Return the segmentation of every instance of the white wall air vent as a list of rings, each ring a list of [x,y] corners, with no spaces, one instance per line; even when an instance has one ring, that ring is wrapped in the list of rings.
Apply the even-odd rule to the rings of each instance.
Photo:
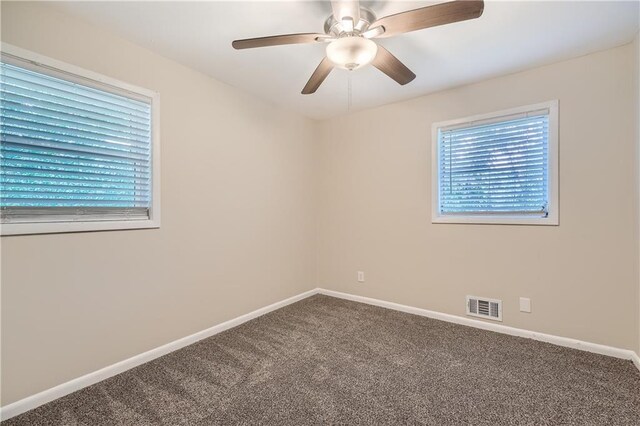
[[[502,321],[502,300],[483,298],[472,296],[466,296],[466,311],[467,315],[488,319],[498,321]]]

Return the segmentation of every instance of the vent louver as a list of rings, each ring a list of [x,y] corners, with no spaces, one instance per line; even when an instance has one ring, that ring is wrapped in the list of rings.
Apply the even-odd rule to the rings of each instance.
[[[502,321],[502,300],[483,298],[472,296],[467,296],[467,304],[466,302],[467,315],[499,321]]]

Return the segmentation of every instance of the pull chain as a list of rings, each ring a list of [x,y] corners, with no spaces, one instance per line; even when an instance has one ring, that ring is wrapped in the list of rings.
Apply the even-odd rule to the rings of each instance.
[[[350,70],[348,73],[348,99],[347,106],[348,108],[347,110],[348,114],[351,110],[352,106],[352,81],[351,76],[352,72]]]

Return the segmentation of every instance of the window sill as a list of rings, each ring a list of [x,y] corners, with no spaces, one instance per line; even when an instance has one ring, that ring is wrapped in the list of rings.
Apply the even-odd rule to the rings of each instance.
[[[537,225],[558,226],[559,222],[558,217],[525,217],[503,216],[480,216],[474,216],[434,215],[432,218],[432,223],[437,224],[483,224],[506,225]]]
[[[61,233],[86,232],[124,230],[160,228],[160,220],[131,220],[129,221],[107,221],[65,222],[31,223],[7,223],[0,225],[0,235],[4,236]]]

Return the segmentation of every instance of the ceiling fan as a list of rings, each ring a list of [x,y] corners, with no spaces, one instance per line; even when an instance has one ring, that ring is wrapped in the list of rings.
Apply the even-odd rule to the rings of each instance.
[[[326,19],[324,26],[325,34],[315,33],[303,33],[271,36],[238,40],[231,42],[234,49],[243,49],[290,44],[327,43],[326,56],[318,66],[303,89],[301,94],[311,94],[315,92],[330,73],[334,67],[350,70],[354,70],[370,63],[402,86],[410,82],[417,76],[413,72],[387,50],[370,39],[389,37],[408,32],[441,25],[477,18],[483,14],[484,0],[459,0],[442,3],[395,14],[378,19],[372,11],[360,5],[358,0],[331,0],[333,14]]]

